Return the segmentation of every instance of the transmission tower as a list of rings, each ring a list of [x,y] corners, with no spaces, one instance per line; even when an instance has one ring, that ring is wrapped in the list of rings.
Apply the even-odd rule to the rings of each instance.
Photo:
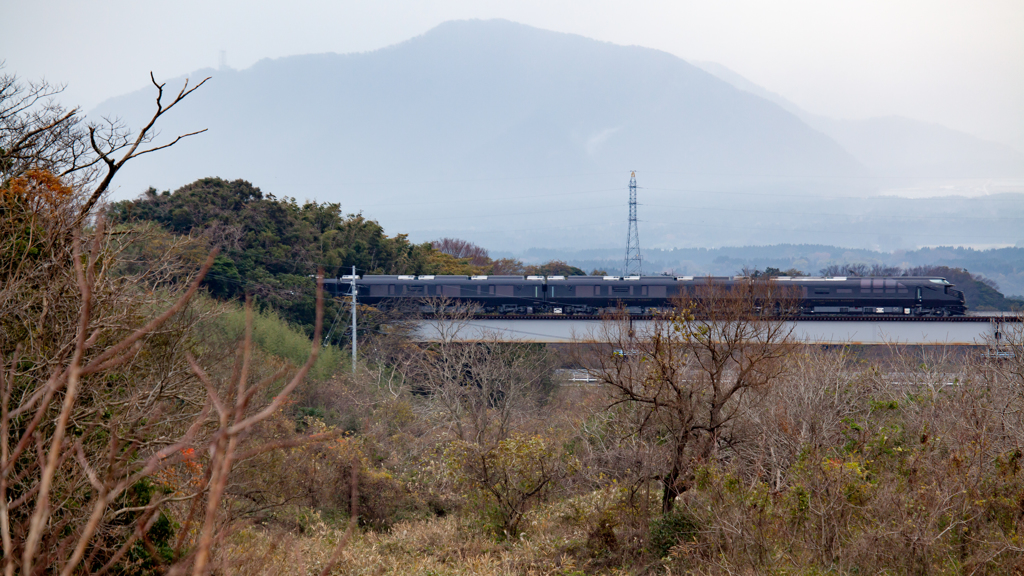
[[[629,202],[629,227],[627,239],[627,243],[623,273],[627,276],[638,276],[642,275],[642,258],[640,252],[639,238],[637,220],[636,180],[635,175],[635,171],[632,171],[629,186],[630,199]]]

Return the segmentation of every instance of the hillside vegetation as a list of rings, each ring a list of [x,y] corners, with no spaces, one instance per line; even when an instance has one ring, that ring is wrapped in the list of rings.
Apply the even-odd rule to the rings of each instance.
[[[492,260],[484,249],[459,241],[447,247],[442,242],[414,244],[403,234],[388,236],[378,223],[359,214],[344,215],[339,204],[310,202],[299,205],[293,198],[278,198],[243,180],[227,181],[217,178],[203,178],[172,192],[149,190],[139,198],[113,204],[107,214],[113,222],[129,225],[153,225],[165,233],[162,242],[175,242],[188,237],[193,250],[221,250],[203,281],[210,294],[221,300],[254,296],[262,307],[275,311],[288,321],[311,330],[314,316],[314,275],[321,269],[328,278],[351,274],[352,266],[361,274],[586,274],[581,270],[557,261],[528,266],[515,259]],[[158,242],[152,241],[149,245],[132,248],[140,262],[162,259]],[[327,302],[326,315],[336,316],[337,302]]]
[[[555,348],[483,336],[466,343],[459,337],[474,309],[431,300],[440,337],[420,343],[400,321],[366,333],[354,366],[326,339],[331,310],[309,276],[320,265],[337,274],[353,264],[369,272],[451,273],[531,270],[515,260],[492,260],[482,248],[450,238],[416,246],[360,216],[342,216],[339,206],[275,199],[242,181],[202,180],[172,193],[155,193],[110,207],[100,201],[121,166],[149,150],[152,126],[190,92],[171,92],[140,133],[81,123],[75,113],[52,103],[54,88],[0,75],[0,543],[6,574],[561,574],[1010,574],[1024,571],[1024,323],[1005,322],[1001,339],[979,349],[811,347],[793,341],[790,324],[761,311],[789,308],[788,295],[762,274],[726,299],[723,287],[710,282],[676,308],[639,327],[626,314],[605,319],[586,340]],[[582,272],[558,261],[543,271]]]

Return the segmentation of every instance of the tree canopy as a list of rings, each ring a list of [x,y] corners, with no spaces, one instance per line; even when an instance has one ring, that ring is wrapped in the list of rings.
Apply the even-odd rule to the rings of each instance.
[[[212,295],[224,298],[237,297],[247,293],[256,295],[264,305],[279,310],[288,320],[309,327],[313,316],[313,276],[321,267],[328,278],[348,273],[354,265],[360,273],[381,274],[411,274],[430,273],[443,265],[429,244],[412,244],[405,235],[387,236],[380,224],[359,214],[343,215],[340,204],[309,202],[300,205],[294,198],[278,198],[243,180],[228,181],[218,178],[203,178],[169,193],[151,189],[138,199],[119,202],[111,207],[110,216],[116,223],[153,222],[173,233],[201,238],[210,247],[222,250],[205,282]]]
[[[486,249],[461,239],[446,238],[430,243],[414,244],[403,234],[388,236],[380,224],[359,214],[344,214],[339,203],[297,202],[294,198],[274,196],[245,180],[226,180],[215,177],[199,179],[172,192],[149,189],[141,197],[112,204],[109,214],[112,221],[123,224],[151,222],[176,235],[188,235],[200,239],[207,247],[221,250],[204,282],[211,294],[220,298],[237,298],[249,293],[257,296],[261,306],[277,309],[287,320],[310,328],[314,310],[312,277],[321,267],[328,278],[350,273],[353,265],[359,274],[510,274],[585,275],[584,271],[560,261],[528,266],[513,258],[491,260]],[[329,304],[328,315],[336,304]]]

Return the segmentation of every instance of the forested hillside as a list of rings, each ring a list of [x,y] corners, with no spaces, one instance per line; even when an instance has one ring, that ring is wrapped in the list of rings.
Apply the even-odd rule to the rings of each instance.
[[[555,261],[529,267],[515,259],[492,260],[483,248],[465,252],[466,242],[412,244],[404,234],[388,236],[378,223],[359,214],[343,214],[340,204],[309,202],[299,204],[294,198],[277,198],[246,181],[204,177],[173,192],[150,190],[138,199],[118,202],[110,207],[109,216],[114,223],[154,223],[171,236],[190,236],[205,250],[216,248],[221,251],[203,282],[211,295],[223,299],[253,295],[263,308],[274,309],[289,321],[311,329],[314,315],[314,284],[312,277],[321,268],[327,278],[350,274],[353,266],[361,274],[586,274],[580,269]],[[160,258],[160,253],[141,249],[138,258]],[[337,303],[327,302],[328,313],[334,312]]]
[[[437,268],[440,256],[427,245],[414,245],[403,236],[388,237],[379,225],[358,215],[343,216],[338,204],[309,202],[301,205],[291,198],[278,199],[243,180],[229,182],[215,178],[206,178],[185,186],[173,193],[150,190],[138,200],[116,203],[109,213],[115,222],[154,222],[173,234],[194,236],[208,249],[217,248],[221,250],[205,282],[211,294],[223,299],[249,294],[256,297],[262,306],[277,310],[291,321],[311,328],[313,317],[313,275],[321,268],[329,278],[348,273],[354,265],[360,273],[389,274],[417,274]]]

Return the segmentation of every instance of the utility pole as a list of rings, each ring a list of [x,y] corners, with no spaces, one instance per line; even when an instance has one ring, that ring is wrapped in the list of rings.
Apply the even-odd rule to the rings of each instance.
[[[630,197],[629,204],[629,228],[627,238],[627,243],[623,274],[626,276],[638,276],[642,275],[642,270],[637,219],[636,181],[635,174],[632,170],[630,179],[629,188]]]
[[[351,308],[352,326],[352,371],[355,375],[357,366],[357,295],[356,276],[356,267],[352,265],[351,287],[352,309]]]

